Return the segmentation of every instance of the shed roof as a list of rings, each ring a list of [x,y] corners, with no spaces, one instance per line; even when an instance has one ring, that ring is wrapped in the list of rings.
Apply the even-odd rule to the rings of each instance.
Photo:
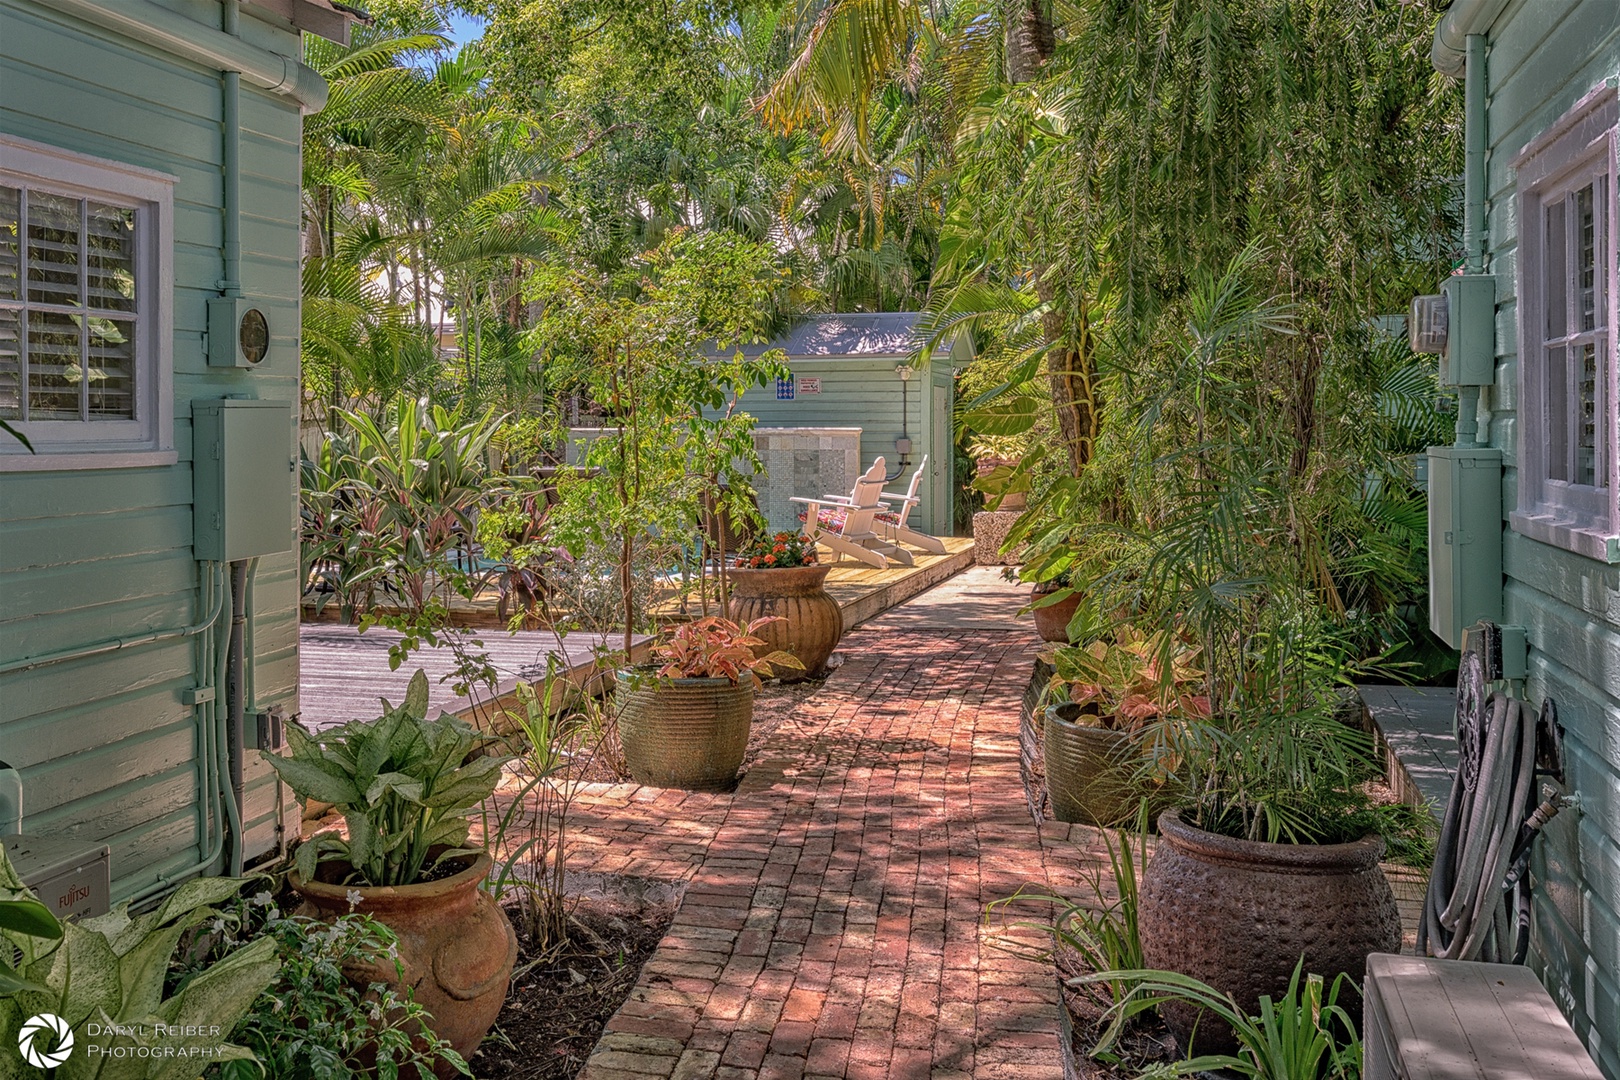
[[[895,312],[891,313],[836,313],[807,316],[785,334],[765,344],[751,347],[747,351],[754,354],[779,347],[791,357],[906,357],[917,351],[925,342],[915,329],[920,312]]]

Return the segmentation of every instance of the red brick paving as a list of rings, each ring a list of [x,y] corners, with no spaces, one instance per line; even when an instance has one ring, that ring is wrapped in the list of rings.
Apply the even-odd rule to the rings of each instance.
[[[1059,1080],[1058,990],[1052,968],[994,947],[984,906],[1029,885],[1048,890],[1048,864],[1065,893],[1077,886],[1088,855],[1069,841],[1067,825],[1033,826],[1018,770],[1018,707],[1036,642],[1025,632],[892,630],[852,632],[842,647],[852,659],[776,734],[735,795],[689,795],[623,785],[593,787],[575,807],[570,867],[576,871],[646,875],[688,881],[673,924],[586,1064],[582,1080],[890,1078]]]

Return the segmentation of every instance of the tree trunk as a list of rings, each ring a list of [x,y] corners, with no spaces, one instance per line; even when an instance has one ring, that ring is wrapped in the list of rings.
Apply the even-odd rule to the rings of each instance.
[[[1004,0],[1003,15],[1005,42],[1005,69],[1008,80],[1015,85],[1032,81],[1055,50],[1055,31],[1047,0]]]
[[[1037,279],[1036,292],[1048,309],[1043,316],[1043,330],[1051,346],[1047,356],[1047,376],[1060,434],[1073,476],[1079,476],[1092,458],[1100,421],[1100,411],[1096,397],[1095,340],[1090,330],[1085,301],[1081,299],[1075,327],[1068,327],[1054,288],[1049,281]]]

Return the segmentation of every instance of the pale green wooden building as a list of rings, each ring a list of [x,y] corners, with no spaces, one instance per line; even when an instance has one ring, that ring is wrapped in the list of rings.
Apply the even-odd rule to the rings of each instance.
[[[781,337],[745,350],[755,355],[769,349],[782,349],[792,377],[742,395],[742,409],[757,419],[760,428],[860,428],[859,468],[865,469],[880,455],[898,483],[904,483],[926,453],[929,462],[912,523],[938,536],[951,534],[956,479],[952,472],[954,437],[955,373],[970,364],[974,354],[970,334],[958,333],[941,346],[925,354],[923,338],[917,330],[918,312],[837,313],[806,316]],[[821,490],[798,494],[821,495]]]
[[[87,840],[110,845],[114,900],[150,895],[190,873],[227,870],[280,849],[286,801],[256,752],[297,709],[296,403],[298,395],[300,117],[324,104],[325,82],[300,61],[302,31],[346,41],[352,13],[325,0],[0,0],[0,417],[29,437],[34,454],[0,431],[0,763],[0,834],[16,828],[18,786],[24,834]],[[243,663],[234,694],[228,655],[234,591],[243,610]]]
[[[1459,445],[1485,482],[1458,492],[1460,512],[1482,522],[1469,557],[1459,557],[1457,626],[1482,615],[1523,630],[1528,646],[1523,695],[1533,706],[1554,698],[1565,730],[1566,788],[1579,800],[1552,820],[1535,851],[1531,962],[1607,1076],[1620,1078],[1620,502],[1620,376],[1616,366],[1617,142],[1620,132],[1620,9],[1614,0],[1454,0],[1436,32],[1432,62],[1445,74],[1465,81],[1469,140],[1464,277],[1481,281],[1478,301],[1452,291],[1450,380],[1460,385]]]

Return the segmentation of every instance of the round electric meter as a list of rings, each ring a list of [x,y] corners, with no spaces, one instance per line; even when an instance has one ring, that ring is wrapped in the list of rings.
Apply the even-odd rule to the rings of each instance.
[[[244,358],[251,364],[257,365],[263,360],[268,350],[269,342],[269,332],[267,319],[260,309],[250,308],[242,315],[239,328],[239,345]]]

